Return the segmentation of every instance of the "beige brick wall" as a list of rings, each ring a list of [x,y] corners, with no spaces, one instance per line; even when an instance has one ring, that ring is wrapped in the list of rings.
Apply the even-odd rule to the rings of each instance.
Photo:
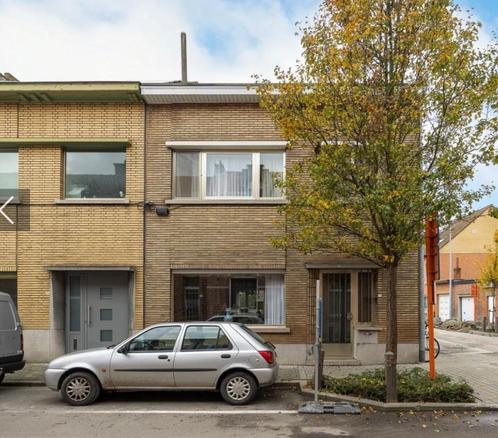
[[[50,325],[49,317],[50,277],[46,267],[58,265],[95,266],[132,266],[136,268],[135,296],[135,325],[142,328],[143,279],[143,208],[139,203],[143,202],[144,152],[144,106],[140,104],[55,104],[51,105],[0,105],[0,121],[9,121],[0,125],[4,137],[81,138],[116,137],[129,139],[132,145],[127,149],[126,188],[130,205],[56,205],[54,201],[61,199],[63,191],[63,167],[64,155],[62,145],[32,145],[19,147],[19,188],[30,190],[30,231],[4,232],[0,236],[3,246],[6,241],[6,248],[0,260],[0,271],[17,270],[19,312],[25,329],[48,329]]]

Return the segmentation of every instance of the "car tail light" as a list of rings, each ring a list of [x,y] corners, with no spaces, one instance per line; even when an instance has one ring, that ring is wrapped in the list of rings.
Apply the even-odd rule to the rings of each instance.
[[[273,351],[268,350],[266,351],[259,351],[259,353],[265,360],[270,365],[274,363],[274,355]]]
[[[24,344],[23,335],[21,332],[20,339],[20,349],[23,353],[24,349]]]

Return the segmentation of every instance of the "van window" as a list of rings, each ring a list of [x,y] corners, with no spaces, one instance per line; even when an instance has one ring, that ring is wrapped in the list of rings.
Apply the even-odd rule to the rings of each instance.
[[[9,302],[5,300],[0,300],[0,330],[15,330],[15,322],[14,315]]]

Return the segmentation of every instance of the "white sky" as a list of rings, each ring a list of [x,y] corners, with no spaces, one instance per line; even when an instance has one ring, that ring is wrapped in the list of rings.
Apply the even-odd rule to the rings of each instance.
[[[320,0],[73,0],[0,0],[0,72],[10,72],[23,81],[94,80],[112,80],[167,81],[180,79],[180,59],[179,36],[181,31],[187,32],[189,80],[204,82],[248,82],[255,73],[271,78],[274,65],[293,66],[300,53],[299,39],[295,36],[295,22],[313,14]],[[485,168],[480,167],[472,185],[497,183],[498,166]],[[482,200],[476,207],[492,202],[498,206],[498,189],[491,196]],[[486,27],[483,34],[486,39],[490,32]]]

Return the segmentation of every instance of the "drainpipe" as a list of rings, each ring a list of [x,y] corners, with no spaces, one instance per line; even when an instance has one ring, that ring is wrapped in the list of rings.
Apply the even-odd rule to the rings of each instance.
[[[452,248],[452,228],[450,223],[449,232],[449,240],[448,244],[449,246],[449,274],[448,278],[449,280],[448,284],[449,298],[449,319],[452,319],[453,315],[452,309],[453,305],[453,271]]]
[[[424,257],[425,253],[424,249],[424,245],[420,245],[418,253],[419,263],[419,362],[425,362],[425,333],[426,313],[424,304],[425,302],[425,286]]]
[[[420,245],[418,252],[418,288],[419,312],[419,324],[418,347],[418,360],[421,362],[425,362],[425,293],[425,269],[424,258],[425,254],[424,245]]]

